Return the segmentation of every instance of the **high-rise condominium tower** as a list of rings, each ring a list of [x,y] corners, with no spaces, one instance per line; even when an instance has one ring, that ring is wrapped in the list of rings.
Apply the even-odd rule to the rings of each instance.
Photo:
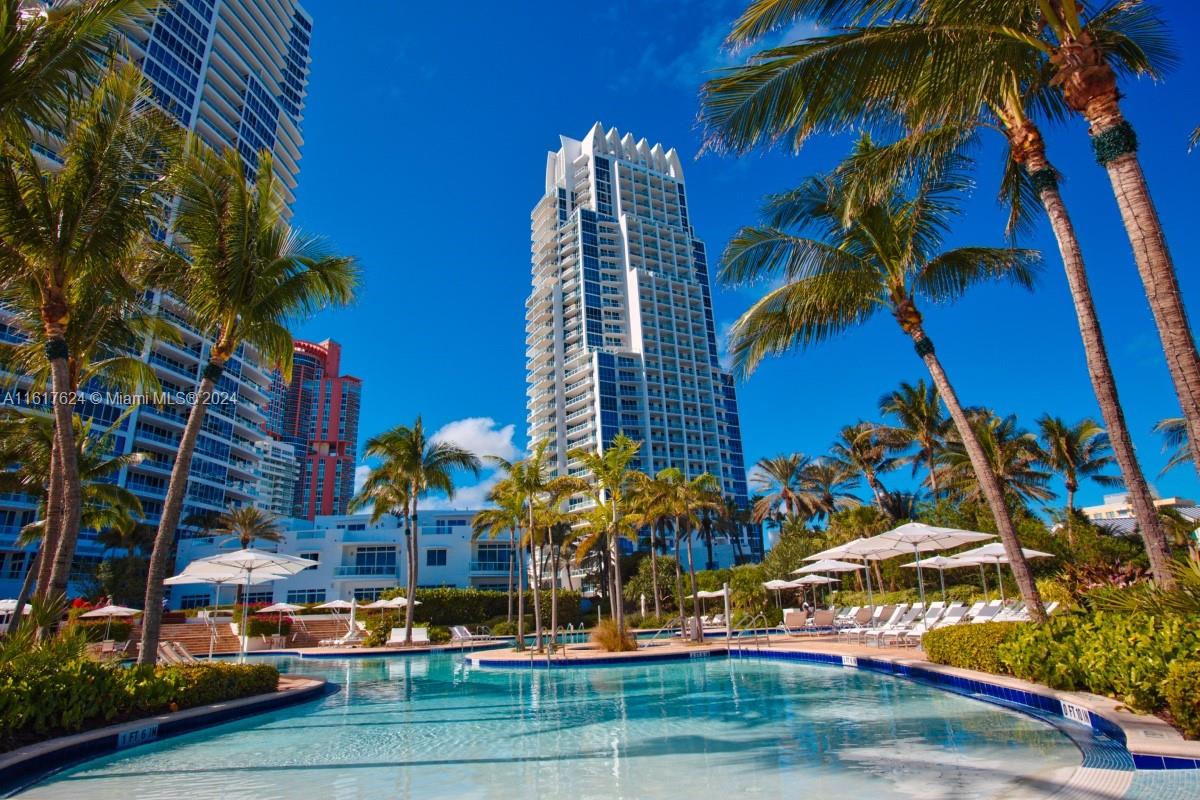
[[[295,340],[292,381],[287,384],[277,372],[272,385],[268,430],[273,436],[293,446],[299,466],[299,479],[296,484],[290,516],[312,519],[319,515],[344,515],[353,492],[362,383],[359,378],[340,374],[341,345],[331,340],[316,343]]]
[[[581,468],[567,456],[571,448],[606,448],[619,431],[643,443],[636,467],[651,474],[672,465],[691,477],[707,471],[719,479],[726,494],[745,504],[747,493],[737,402],[732,378],[720,367],[713,317],[706,250],[690,224],[682,167],[676,151],[596,124],[581,141],[560,136],[560,150],[548,154],[544,196],[532,212],[532,290],[526,304],[528,427],[530,441],[548,440],[560,473],[580,474]]]
[[[173,0],[161,3],[151,19],[128,33],[128,53],[143,69],[156,100],[185,128],[216,149],[236,146],[253,163],[262,149],[271,150],[282,187],[282,198],[289,206],[294,200],[302,144],[301,125],[310,65],[311,16],[294,0]],[[262,439],[270,377],[253,350],[243,346],[226,367],[219,389],[237,396],[239,402],[210,404],[193,459],[183,517],[253,502],[257,478],[255,442]],[[117,480],[140,496],[149,524],[157,523],[188,409],[182,406],[138,405],[122,423],[114,439],[119,452],[145,452],[147,459],[122,471]],[[182,340],[178,345],[147,339],[140,354],[156,371],[166,391],[192,391],[213,342],[186,322],[186,309],[170,294],[154,291],[147,301],[180,327]],[[9,496],[0,501],[0,596],[12,594],[32,553],[15,547],[14,539],[21,526],[35,518],[35,499]],[[118,405],[83,403],[77,408],[83,416],[95,418],[98,429],[118,419],[124,408]],[[81,533],[76,564],[98,561],[102,550],[91,531]],[[62,162],[53,146],[40,150],[49,169]],[[20,335],[8,329],[0,309],[0,336]]]

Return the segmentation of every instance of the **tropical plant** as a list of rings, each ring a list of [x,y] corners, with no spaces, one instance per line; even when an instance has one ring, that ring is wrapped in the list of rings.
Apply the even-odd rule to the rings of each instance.
[[[750,482],[755,491],[762,494],[753,506],[754,521],[761,522],[773,518],[780,513],[791,519],[806,519],[812,515],[810,500],[803,487],[804,470],[811,460],[801,452],[761,458],[750,472]]]
[[[1104,472],[1115,464],[1108,437],[1103,428],[1093,420],[1086,418],[1072,425],[1057,417],[1045,415],[1038,420],[1043,455],[1042,460],[1048,469],[1062,477],[1066,494],[1065,525],[1069,541],[1073,542],[1071,522],[1075,510],[1074,499],[1082,480],[1089,479],[1103,486],[1121,486],[1121,480]]]
[[[1047,486],[1050,476],[1042,467],[1044,455],[1035,435],[1019,427],[1015,415],[1000,417],[989,411],[974,409],[968,411],[973,437],[981,448],[989,468],[988,473],[998,484],[1005,499],[1014,507],[1023,506],[1031,501],[1047,501],[1055,495]],[[986,488],[960,435],[956,431],[950,433],[938,458],[943,470],[947,491],[961,500],[969,502],[986,501]]]
[[[193,326],[212,338],[213,343],[176,454],[151,558],[144,609],[140,658],[144,664],[155,660],[162,611],[161,600],[169,554],[179,522],[187,487],[191,461],[208,406],[228,363],[242,347],[254,347],[266,362],[277,365],[286,381],[291,377],[293,342],[288,326],[321,309],[351,301],[359,277],[354,259],[331,254],[321,240],[289,228],[270,151],[259,153],[255,165],[233,147],[219,155],[195,139],[182,166],[175,229],[186,243],[186,264],[176,265],[187,277],[175,284]]]
[[[620,635],[624,636],[625,630],[622,590],[619,540],[623,515],[627,512],[626,502],[636,470],[630,466],[641,448],[641,442],[635,441],[623,434],[618,434],[603,450],[573,449],[567,454],[570,460],[577,461],[587,475],[588,493],[597,507],[604,508],[608,514],[607,535],[611,573],[611,587],[610,592],[612,617],[615,621]]]
[[[834,513],[860,505],[861,501],[851,491],[859,486],[857,474],[848,465],[831,458],[822,457],[813,460],[806,464],[802,472],[802,484],[809,499],[808,504],[813,517],[829,520]]]
[[[917,301],[950,302],[962,296],[973,284],[1002,279],[1027,288],[1033,286],[1038,254],[1011,248],[967,247],[943,251],[937,249],[956,210],[952,197],[967,185],[960,173],[948,170],[921,176],[908,196],[897,185],[887,199],[849,214],[849,200],[836,177],[811,177],[797,189],[768,200],[766,227],[741,229],[730,244],[724,257],[723,277],[727,283],[744,283],[782,273],[785,283],[754,304],[736,323],[730,335],[735,368],[744,374],[751,372],[766,355],[821,342],[886,310],[892,314],[924,362],[948,410],[994,516],[1023,599],[1037,617],[1041,615],[1041,605],[999,482],[926,332]],[[818,238],[806,238],[786,232],[791,226],[813,229]],[[868,152],[871,143],[862,140],[857,152]]]
[[[71,419],[74,412],[71,360],[72,326],[83,324],[72,316],[109,303],[126,304],[140,291],[124,268],[144,249],[153,226],[162,222],[159,196],[168,186],[164,168],[175,151],[178,135],[173,122],[150,101],[149,92],[136,65],[111,65],[94,93],[70,110],[60,170],[45,171],[34,143],[21,137],[8,140],[0,160],[0,297],[24,307],[37,306],[46,359],[49,364],[59,454],[49,484],[48,517],[59,521],[58,531],[51,531],[53,546],[51,573],[42,591],[65,591],[79,533],[81,490]]]
[[[27,122],[54,128],[60,127],[65,108],[94,85],[105,56],[112,48],[114,36],[146,19],[151,3],[146,0],[91,0],[87,2],[31,5],[23,0],[3,0],[0,4],[0,62],[5,66],[0,72],[0,140],[25,137]]]
[[[718,512],[718,527],[729,539],[733,547],[734,558],[736,564],[744,564],[746,557],[743,549],[744,539],[748,532],[754,532],[757,526],[753,520],[751,506],[740,504],[736,498],[726,494],[722,501],[722,505]],[[761,529],[756,531],[761,537]]]
[[[896,465],[912,464],[912,474],[916,475],[919,468],[924,467],[928,473],[926,480],[934,497],[940,493],[936,468],[936,456],[942,445],[946,432],[951,424],[942,409],[936,387],[927,384],[923,378],[914,385],[903,381],[899,388],[882,397],[879,402],[880,413],[891,417],[895,423],[888,428],[887,437],[898,445],[907,445],[914,448],[913,453],[896,458]]]
[[[651,586],[655,618],[662,617],[661,599],[657,569],[658,559],[658,550],[657,535],[664,529],[671,518],[671,512],[664,502],[670,490],[665,480],[638,472],[632,479],[630,496],[632,515],[639,526],[643,526],[649,531],[649,563],[651,575]]]
[[[212,530],[215,535],[228,536],[237,539],[242,550],[250,548],[256,540],[268,542],[278,542],[283,540],[284,532],[279,519],[273,514],[253,506],[243,506],[228,509],[221,514]]]
[[[729,42],[745,45],[800,17],[809,17],[838,31],[762,52],[745,66],[732,69],[705,85],[705,112],[712,146],[741,150],[789,136],[795,149],[818,131],[842,131],[865,124],[907,127],[909,136],[855,164],[856,180],[876,195],[916,165],[937,162],[974,144],[979,130],[1000,130],[1007,146],[1001,195],[1011,206],[1010,232],[1029,220],[1029,208],[1040,202],[1056,237],[1075,307],[1091,382],[1158,581],[1170,581],[1165,540],[1124,419],[1076,233],[1058,186],[1058,174],[1048,159],[1037,119],[1058,123],[1069,114],[1068,105],[1091,115],[1100,108],[1116,110],[1115,69],[1121,73],[1157,75],[1170,58],[1160,21],[1142,0],[1105,5],[1084,25],[1074,3],[1049,3],[1044,0],[989,0],[977,3],[946,0],[824,2],[820,0],[763,0],[753,3],[735,24]],[[1134,184],[1132,193],[1117,192],[1188,426],[1200,426],[1200,366],[1160,228],[1135,156],[1132,130],[1110,112],[1095,120],[1091,132],[1115,185]],[[1200,453],[1192,454],[1200,469]]]
[[[512,490],[511,484],[501,480],[489,490],[487,500],[495,506],[479,511],[472,520],[473,538],[485,536],[494,540],[507,532],[509,545],[506,622],[513,622],[513,607],[516,566],[520,559],[518,553],[518,534],[523,521],[524,504],[519,494]]]
[[[1167,453],[1168,458],[1166,463],[1160,472],[1160,476],[1181,465],[1187,463],[1191,460],[1191,451],[1187,424],[1182,417],[1162,419],[1153,426],[1153,432],[1161,435],[1163,439],[1163,452]]]
[[[356,508],[378,497],[385,505],[386,513],[397,513],[405,521],[407,598],[415,597],[418,580],[418,504],[431,491],[444,493],[451,500],[455,492],[455,474],[461,470],[477,476],[482,462],[476,455],[452,443],[434,440],[427,435],[419,415],[412,426],[400,425],[368,440],[365,449],[366,457],[379,459],[381,463],[370,471],[356,499]],[[405,606],[405,645],[411,645],[415,604]]]
[[[830,448],[830,458],[841,465],[849,472],[863,476],[876,501],[879,505],[887,491],[879,477],[881,473],[893,470],[898,462],[891,454],[896,448],[896,441],[889,439],[887,429],[871,423],[860,421],[852,425],[845,426],[840,430],[838,438]]]

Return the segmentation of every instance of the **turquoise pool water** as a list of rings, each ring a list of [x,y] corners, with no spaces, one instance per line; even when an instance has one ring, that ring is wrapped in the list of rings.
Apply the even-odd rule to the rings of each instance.
[[[1009,800],[1044,797],[1082,761],[1078,749],[1056,729],[1023,715],[909,682],[863,671],[765,661],[714,659],[564,670],[502,670],[474,667],[457,654],[346,660],[269,659],[286,671],[324,676],[344,689],[318,701],[121,752],[65,771],[28,790],[21,797],[109,800],[206,798],[573,798],[834,798],[949,800],[988,798]]]

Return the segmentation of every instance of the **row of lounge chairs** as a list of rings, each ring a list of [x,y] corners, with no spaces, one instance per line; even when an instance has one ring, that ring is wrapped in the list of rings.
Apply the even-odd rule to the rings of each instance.
[[[1029,621],[1029,615],[1022,602],[1005,604],[998,600],[986,603],[981,601],[969,606],[956,602],[947,605],[940,601],[930,603],[927,607],[922,603],[843,608],[839,610],[786,611],[781,628],[790,635],[836,634],[839,639],[876,646],[919,646],[926,631],[958,624],[977,624],[995,621]],[[1059,607],[1057,602],[1046,605],[1046,614],[1052,614]]]

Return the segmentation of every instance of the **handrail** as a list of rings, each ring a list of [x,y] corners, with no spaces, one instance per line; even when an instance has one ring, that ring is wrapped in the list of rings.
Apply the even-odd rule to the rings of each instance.
[[[737,629],[743,632],[749,631],[750,638],[752,638],[755,646],[756,652],[761,653],[761,649],[764,641],[769,648],[770,644],[769,633],[759,633],[758,621],[762,620],[762,630],[769,630],[769,625],[766,617],[765,612],[759,612],[751,617],[748,622]],[[746,638],[746,635],[739,635],[738,640]]]

